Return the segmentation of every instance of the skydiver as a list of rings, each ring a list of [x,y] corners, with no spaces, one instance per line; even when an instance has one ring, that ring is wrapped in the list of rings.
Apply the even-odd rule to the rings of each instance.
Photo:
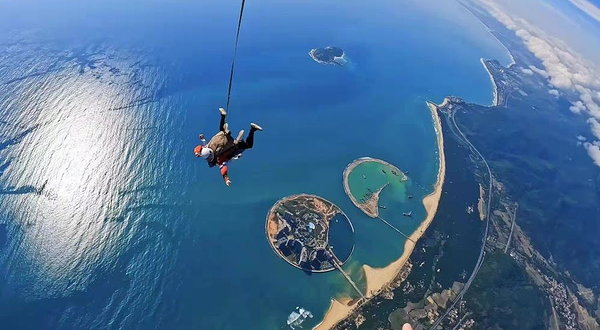
[[[225,109],[219,108],[221,117],[220,120],[219,131],[207,144],[203,134],[199,134],[202,144],[197,146],[194,150],[196,157],[201,157],[207,160],[209,167],[213,167],[219,164],[220,171],[226,185],[231,186],[231,181],[228,175],[228,168],[227,163],[233,159],[239,159],[244,151],[253,147],[254,141],[254,132],[264,130],[260,126],[254,123],[250,123],[250,131],[247,139],[244,139],[244,130],[240,130],[236,139],[232,138],[231,133],[226,122],[227,113]]]

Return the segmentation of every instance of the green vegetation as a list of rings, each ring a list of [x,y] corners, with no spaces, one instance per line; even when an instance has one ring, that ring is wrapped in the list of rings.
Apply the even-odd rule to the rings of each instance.
[[[563,98],[549,98],[545,79],[538,75],[523,76],[517,66],[505,70],[492,72],[497,81],[512,81],[505,89],[507,94],[507,106],[491,107],[465,103],[456,104],[456,120],[461,129],[487,160],[497,179],[504,184],[505,192],[519,203],[519,224],[531,239],[535,248],[547,257],[551,255],[559,267],[570,272],[576,280],[588,287],[595,287],[600,281],[600,259],[592,251],[600,251],[600,242],[597,238],[599,213],[598,200],[600,193],[600,172],[589,156],[581,140],[594,141],[595,137],[591,134],[586,117],[569,112],[570,102]]]
[[[524,269],[511,257],[499,251],[495,251],[488,254],[484,263],[479,273],[465,297],[468,309],[474,312],[475,329],[518,329],[522,330],[531,329],[548,329],[545,322],[548,318],[544,311],[549,311],[548,302],[543,292],[530,281]]]
[[[334,61],[335,57],[339,57],[343,56],[344,52],[341,48],[337,47],[326,47],[322,48],[319,48],[314,50],[313,55],[316,59],[326,62],[330,62]]]

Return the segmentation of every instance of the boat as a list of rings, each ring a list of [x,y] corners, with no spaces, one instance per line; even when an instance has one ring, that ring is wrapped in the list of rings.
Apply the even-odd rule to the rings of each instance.
[[[412,211],[408,211],[410,212],[405,212],[404,211],[403,216],[409,217],[412,217]]]
[[[362,175],[363,179],[366,179],[366,176],[364,174]]]

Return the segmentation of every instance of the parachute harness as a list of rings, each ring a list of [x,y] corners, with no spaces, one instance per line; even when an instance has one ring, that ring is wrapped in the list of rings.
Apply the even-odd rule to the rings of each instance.
[[[226,107],[225,109],[229,111],[230,98],[231,94],[233,77],[234,74],[235,62],[237,51],[240,33],[242,22],[243,15],[245,4],[245,0],[242,0],[241,3],[240,13],[239,18],[236,37],[234,50],[231,67],[228,88],[227,99],[226,103]]]

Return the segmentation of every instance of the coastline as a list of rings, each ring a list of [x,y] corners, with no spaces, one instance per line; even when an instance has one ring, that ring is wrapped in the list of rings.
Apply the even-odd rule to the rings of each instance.
[[[505,66],[508,68],[514,65],[516,65],[516,62],[514,56],[510,50],[508,48],[494,33],[486,23],[482,21],[482,19],[478,16],[468,7],[463,4],[461,4],[471,15],[477,19],[477,20],[499,44],[503,47],[510,58],[511,62],[507,65]]]
[[[491,106],[498,106],[499,100],[498,90],[496,82],[491,72],[487,66],[484,59],[480,57],[480,61],[484,67],[489,76],[493,86],[493,100]]]
[[[323,319],[319,324],[315,326],[312,330],[326,330],[330,329],[334,326],[339,322],[348,317],[355,308],[360,305],[359,303],[351,304],[353,300],[347,299],[331,299],[330,306]]]
[[[441,122],[437,107],[434,103],[426,102],[431,112],[437,139],[439,162],[439,166],[437,178],[433,192],[423,198],[422,202],[427,212],[426,218],[410,236],[410,240],[406,240],[403,252],[401,256],[386,267],[378,268],[374,268],[367,265],[362,266],[365,276],[366,288],[366,297],[369,299],[376,295],[398,276],[402,268],[412,253],[417,242],[435,218],[442,192],[442,189],[445,177],[445,166],[444,143]],[[332,298],[331,304],[322,321],[312,330],[323,330],[330,329],[340,321],[348,317],[361,303],[357,303],[351,305]],[[351,171],[353,163],[348,166],[344,172],[344,176]],[[368,157],[357,159],[357,161],[361,160],[366,161]],[[343,188],[346,189],[346,183]]]
[[[443,147],[443,137],[441,123],[437,110],[437,106],[428,102],[428,105],[431,111],[437,138],[439,161],[439,166],[437,180],[434,186],[433,192],[423,198],[423,204],[427,212],[426,218],[410,236],[410,240],[406,240],[403,253],[398,259],[387,266],[382,268],[373,268],[367,265],[362,266],[365,273],[367,288],[367,296],[373,296],[377,294],[396,277],[412,253],[417,242],[429,226],[435,217],[441,196],[445,175],[445,157]]]

